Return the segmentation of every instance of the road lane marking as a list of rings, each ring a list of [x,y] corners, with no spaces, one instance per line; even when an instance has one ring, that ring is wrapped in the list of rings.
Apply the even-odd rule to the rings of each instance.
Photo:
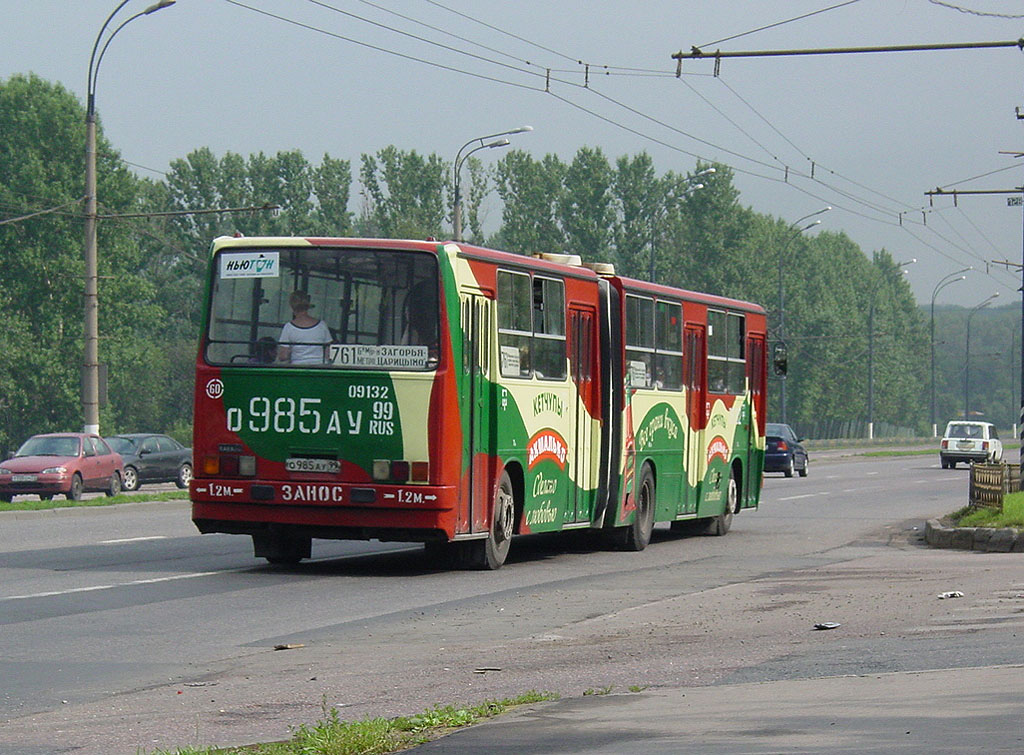
[[[115,544],[132,543],[137,542],[150,541],[167,539],[167,536],[145,536],[143,537],[116,539],[101,541],[99,542],[104,545]]]
[[[73,594],[99,591],[127,587],[154,584],[224,574],[224,570],[184,574],[150,579],[135,580],[128,582],[92,586],[29,594],[0,597],[0,602],[47,597],[61,596]]]
[[[778,501],[786,501],[803,499],[807,498],[816,497],[821,495],[825,495],[827,493],[810,493],[806,494],[784,497],[776,499]]]

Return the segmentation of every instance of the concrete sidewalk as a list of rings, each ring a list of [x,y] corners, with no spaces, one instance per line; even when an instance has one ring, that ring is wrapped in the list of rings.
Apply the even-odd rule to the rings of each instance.
[[[584,697],[538,705],[462,731],[409,751],[422,755],[480,753],[621,755],[642,752],[646,755],[688,753],[711,755],[746,753],[1024,753],[1024,666],[992,666],[917,672],[834,677],[643,691],[639,693]]]

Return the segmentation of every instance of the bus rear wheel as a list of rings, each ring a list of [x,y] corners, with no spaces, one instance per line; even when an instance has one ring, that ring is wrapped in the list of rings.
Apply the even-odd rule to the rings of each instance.
[[[506,470],[502,474],[496,489],[493,505],[491,526],[487,538],[462,543],[462,563],[467,568],[479,570],[495,570],[501,568],[507,557],[515,527],[515,498],[511,478]]]
[[[301,536],[287,531],[275,530],[270,532],[252,535],[255,556],[265,558],[271,565],[294,565],[311,556],[311,538]]]

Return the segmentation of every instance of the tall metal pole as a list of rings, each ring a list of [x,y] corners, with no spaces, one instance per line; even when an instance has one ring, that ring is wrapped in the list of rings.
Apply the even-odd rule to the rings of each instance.
[[[867,398],[868,410],[868,439],[874,439],[874,425],[873,421],[874,403],[874,378],[873,361],[874,323],[873,325],[875,307],[873,294],[869,307],[868,329],[869,333],[868,366],[868,394]]]
[[[785,317],[783,271],[783,265],[788,248],[797,237],[814,226],[819,225],[821,221],[817,220],[801,228],[796,227],[804,221],[812,217],[830,211],[833,207],[827,206],[822,209],[804,216],[791,223],[788,228],[793,232],[779,251],[778,260],[778,285],[779,321],[778,340],[783,343],[785,339]],[[780,375],[780,397],[781,423],[787,423],[786,375]]]
[[[974,315],[983,308],[989,305],[1000,293],[996,292],[971,310],[967,318],[965,340],[964,397],[964,420],[969,419],[969,396],[970,382],[969,378],[970,360],[970,335],[971,321]]]
[[[494,134],[476,137],[468,141],[459,148],[453,166],[453,223],[454,241],[462,241],[462,199],[460,175],[462,166],[467,158],[475,152],[487,148],[496,148],[506,146],[511,143],[507,138],[499,139],[495,138],[532,131],[534,127],[526,125]],[[477,142],[480,143],[463,156],[463,150]],[[495,139],[495,141],[486,142],[490,139]]]
[[[961,274],[973,269],[972,265],[943,277],[936,286],[931,297],[930,316],[930,349],[931,353],[930,406],[930,419],[933,433],[933,437],[937,437],[935,378],[935,339],[934,335],[935,321],[934,313],[936,297],[943,288],[953,283],[963,280],[967,277]]]
[[[100,62],[111,41],[122,28],[135,19],[174,4],[175,0],[161,0],[122,22],[107,38],[97,58],[97,51],[104,33],[113,18],[130,0],[123,0],[107,18],[96,37],[90,56],[87,86],[85,204],[84,273],[84,350],[81,383],[81,398],[84,432],[99,434],[98,281],[96,141],[96,125],[95,92]]]

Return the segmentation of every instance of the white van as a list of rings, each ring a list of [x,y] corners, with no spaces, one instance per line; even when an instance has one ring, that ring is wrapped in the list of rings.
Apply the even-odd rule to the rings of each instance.
[[[940,461],[943,469],[954,468],[958,462],[985,462],[994,463],[1002,460],[1003,447],[994,425],[988,422],[954,420],[947,424],[940,446]]]

